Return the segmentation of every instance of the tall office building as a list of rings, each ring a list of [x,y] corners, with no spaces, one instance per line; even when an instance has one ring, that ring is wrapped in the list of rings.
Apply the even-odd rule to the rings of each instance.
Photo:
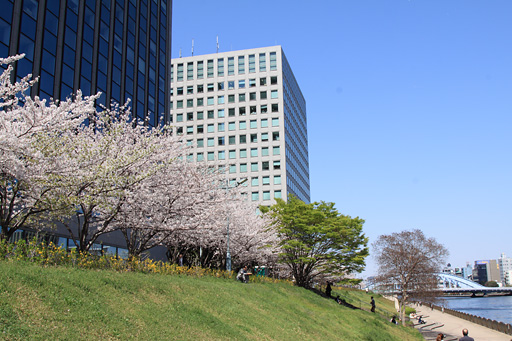
[[[498,260],[499,269],[500,273],[500,278],[503,285],[508,285],[506,286],[512,285],[512,282],[510,281],[510,277],[507,277],[507,273],[511,271],[512,271],[512,258],[508,257],[506,257],[505,253],[502,253],[500,258]]]
[[[171,121],[178,135],[182,134],[189,144],[195,145],[194,152],[188,157],[198,161],[218,161],[226,164],[229,179],[233,182],[247,180],[247,194],[250,200],[271,206],[273,198],[286,198],[289,193],[308,203],[310,198],[306,103],[288,62],[280,46],[269,47],[172,59]]]
[[[31,73],[41,80],[31,89],[31,95],[47,98],[63,99],[80,89],[85,95],[94,94],[100,90],[103,94],[99,101],[108,106],[112,100],[123,104],[130,97],[133,112],[153,126],[161,119],[168,120],[170,87],[171,26],[172,0],[3,0],[0,12],[0,57],[24,53],[26,57],[15,65],[15,77],[19,78]]]

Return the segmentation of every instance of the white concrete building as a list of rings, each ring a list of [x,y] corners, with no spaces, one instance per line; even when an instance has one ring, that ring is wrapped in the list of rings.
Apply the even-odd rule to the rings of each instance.
[[[512,285],[512,281],[510,279],[510,275],[507,279],[507,272],[508,272],[512,271],[512,258],[506,257],[505,253],[502,253],[500,258],[498,260],[499,270],[500,274],[500,278],[503,285]]]
[[[190,158],[199,161],[225,162],[230,181],[234,183],[246,180],[248,199],[270,206],[275,198],[285,198],[291,193],[307,203],[310,199],[306,103],[281,47],[268,47],[172,59],[171,96],[171,122],[177,134],[183,134],[188,143],[196,146]]]

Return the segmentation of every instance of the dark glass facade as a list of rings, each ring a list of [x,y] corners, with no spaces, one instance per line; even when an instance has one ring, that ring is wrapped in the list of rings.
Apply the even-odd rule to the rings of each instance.
[[[0,15],[0,56],[5,57],[25,52],[26,57],[17,63],[13,77],[20,78],[30,73],[41,80],[32,88],[31,95],[46,98],[64,99],[79,89],[86,95],[103,92],[99,102],[106,106],[112,101],[124,104],[127,99],[131,99],[132,112],[153,126],[162,121],[168,122],[170,90],[171,34],[172,0],[3,0]]]

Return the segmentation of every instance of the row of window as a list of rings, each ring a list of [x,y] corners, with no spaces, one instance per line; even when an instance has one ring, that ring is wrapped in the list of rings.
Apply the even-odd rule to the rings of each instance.
[[[217,139],[217,145],[220,146],[226,145],[226,141],[230,145],[244,144],[247,143],[247,135],[243,134],[241,135],[229,135],[227,141],[226,140],[225,136],[213,137],[207,138],[207,146],[210,147],[215,146],[215,139]],[[258,134],[249,134],[249,143],[258,143]],[[261,141],[265,142],[269,141],[269,133],[265,132],[260,134]],[[279,132],[275,131],[277,132],[272,132],[272,141],[279,141],[280,139]],[[196,147],[204,147],[204,138],[200,138],[196,140]],[[193,144],[192,140],[187,140],[187,143],[189,146]]]
[[[253,101],[257,100],[257,92],[251,92],[248,97],[246,93],[239,93],[237,97],[234,93],[227,96],[221,95],[216,97],[206,97],[206,105],[209,106],[217,104],[221,105],[226,103],[226,96],[227,98],[227,103],[235,103],[236,96],[238,99],[238,103],[242,103],[247,101]],[[195,98],[195,106],[200,107],[205,105],[204,98]],[[187,108],[194,108],[194,100],[192,97],[191,99],[187,99],[185,103]],[[270,99],[278,99],[278,90],[272,90],[270,93]],[[180,109],[183,108],[184,102],[183,100],[176,100],[176,109]],[[267,95],[267,91],[260,91],[260,99],[263,100],[268,99]],[[277,104],[275,104],[276,111],[278,110]]]
[[[247,149],[239,149],[237,157],[237,150],[230,150],[226,153],[224,149],[216,152],[212,151],[207,153],[200,152],[196,153],[196,161],[205,161],[205,154],[206,154],[206,160],[209,161],[222,160],[226,160],[226,154],[227,155],[229,159],[240,159],[247,158]],[[272,146],[272,156],[281,155],[280,146]],[[269,156],[269,148],[264,146],[261,150],[261,156]],[[258,157],[258,148],[250,148],[251,157]],[[251,171],[259,171],[258,162],[251,163]],[[240,172],[246,172],[247,164],[240,164]],[[243,169],[242,165],[245,165],[245,171],[241,170]],[[193,157],[188,157],[191,158],[193,159]]]
[[[264,201],[271,200],[271,192],[269,191],[263,191],[262,194],[262,200]],[[258,201],[260,200],[259,193],[260,192],[251,192],[251,200],[254,201]],[[282,194],[281,190],[278,190],[274,191],[274,198],[282,198]]]
[[[227,73],[225,69],[225,58],[209,59],[206,62],[206,78],[212,78],[216,75],[220,77],[235,75],[235,59],[237,62],[237,74],[241,75],[246,73],[246,69],[250,73],[256,73],[256,54],[251,54],[247,56],[229,57],[227,59]],[[185,63],[178,63],[176,66],[176,81],[183,81],[185,77],[185,64],[186,66],[186,80],[203,79],[205,75],[205,61],[193,61]],[[266,53],[260,53],[258,57],[259,72],[263,72],[267,71]],[[276,52],[270,52],[269,54],[270,68],[269,66],[270,71],[277,70],[277,56]],[[171,67],[171,80],[174,81],[174,64]]]
[[[204,93],[204,84],[199,84],[195,86],[191,85],[184,87],[176,87],[176,95],[184,95],[184,91],[186,90],[186,94],[194,94],[194,89],[196,89],[196,93]],[[226,88],[225,86],[227,82],[227,88],[229,90],[235,89],[236,81],[231,81],[225,82],[217,82],[217,90],[225,90]],[[238,89],[242,89],[246,88],[246,80],[245,79],[241,80],[238,80]],[[215,83],[208,83],[206,87],[207,92],[211,92],[215,91]],[[248,80],[248,88],[256,87],[256,79],[254,78]],[[270,76],[270,85],[277,85],[278,81],[276,76]],[[260,77],[260,86],[267,86],[267,77]],[[171,89],[171,95],[173,95],[173,89]]]
[[[223,122],[221,122],[216,124],[212,123],[206,125],[206,133],[216,133],[215,127],[217,127],[217,132],[222,132],[226,131],[226,124]],[[199,134],[205,133],[205,124],[200,124],[195,126],[187,126],[185,131],[187,135],[194,134],[194,131]],[[228,131],[233,131],[237,130],[237,126],[236,122],[228,122],[227,127]],[[260,119],[260,128],[269,128],[269,119]],[[249,120],[249,129],[258,129],[258,120]],[[247,121],[238,121],[238,130],[247,130]],[[271,118],[271,127],[279,127],[279,118]],[[177,133],[182,135],[183,131],[183,127],[177,127]]]
[[[189,112],[185,114],[183,113],[177,113],[175,116],[176,122],[183,122],[185,117],[187,121],[202,120],[206,117],[203,111],[197,111],[194,116],[194,112]],[[235,117],[238,110],[238,116],[245,116],[247,113],[247,107],[239,107],[237,108],[228,108],[228,117]],[[225,118],[225,109],[218,109],[216,116],[214,110],[207,110],[206,115],[207,119],[221,118]],[[257,115],[257,106],[249,106],[249,115]],[[264,105],[260,105],[260,113],[263,114],[268,113],[268,105],[266,104]],[[271,112],[278,112],[278,104],[271,104]]]

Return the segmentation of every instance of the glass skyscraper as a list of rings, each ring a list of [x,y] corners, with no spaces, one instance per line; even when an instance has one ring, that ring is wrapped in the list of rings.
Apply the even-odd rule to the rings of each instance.
[[[148,124],[154,126],[161,120],[168,121],[170,90],[171,32],[172,0],[3,0],[0,12],[0,56],[5,57],[25,52],[25,58],[16,63],[14,77],[19,78],[31,73],[35,77],[39,76],[40,80],[31,90],[31,95],[46,98],[63,99],[80,89],[86,95],[103,92],[99,102],[108,106],[112,100],[123,104],[130,97],[132,110],[140,118],[147,120]]]

